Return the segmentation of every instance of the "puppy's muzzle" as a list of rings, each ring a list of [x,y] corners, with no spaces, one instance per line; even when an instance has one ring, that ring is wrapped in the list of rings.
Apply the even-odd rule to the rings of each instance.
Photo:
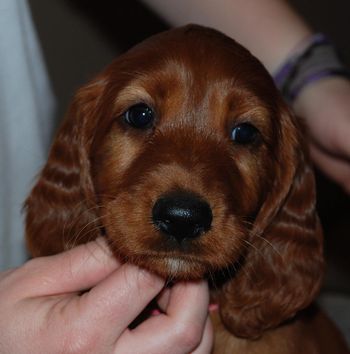
[[[199,237],[206,232],[210,230],[213,217],[210,205],[200,197],[188,192],[174,192],[160,197],[153,206],[152,215],[152,219],[155,226],[164,236],[175,239],[179,243],[186,239],[189,240]]]

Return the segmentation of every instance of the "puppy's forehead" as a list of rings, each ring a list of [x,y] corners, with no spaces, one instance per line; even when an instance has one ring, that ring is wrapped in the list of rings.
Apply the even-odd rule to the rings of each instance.
[[[192,97],[199,96],[209,90],[221,87],[224,92],[236,88],[250,92],[254,96],[269,100],[270,92],[266,95],[267,91],[273,90],[274,85],[269,75],[261,63],[244,48],[232,39],[215,30],[194,25],[189,25],[153,36],[131,49],[115,63],[115,72],[116,80],[120,79],[120,72],[124,73],[126,83],[131,83],[134,87],[138,86],[143,87],[151,94],[155,92],[159,95],[166,95],[169,91],[174,92],[185,87],[190,91]]]
[[[238,74],[237,67],[241,70],[243,65],[247,67],[247,71],[251,70],[262,69],[261,64],[244,48],[232,39],[215,30],[195,25],[190,25],[164,32],[151,37],[134,47],[129,53],[144,60],[145,69],[152,68],[153,64],[157,66],[175,61],[184,65],[194,73],[197,72],[204,76],[209,77],[214,74],[217,77]]]

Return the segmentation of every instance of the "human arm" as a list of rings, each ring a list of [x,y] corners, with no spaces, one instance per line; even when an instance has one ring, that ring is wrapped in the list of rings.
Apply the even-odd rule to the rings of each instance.
[[[142,0],[157,12],[173,26],[180,26],[189,23],[195,23],[215,28],[235,39],[250,50],[260,59],[271,73],[275,71],[299,42],[312,33],[311,29],[291,8],[285,0],[221,0],[217,1],[209,0]]]

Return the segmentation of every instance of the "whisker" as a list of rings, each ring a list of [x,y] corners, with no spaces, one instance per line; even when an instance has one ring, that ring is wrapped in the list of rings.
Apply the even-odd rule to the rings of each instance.
[[[100,229],[100,227],[96,225],[96,226],[92,228],[87,230],[87,232],[85,232],[83,231],[90,227],[89,226],[96,224],[98,221],[102,219],[102,217],[101,216],[97,217],[92,220],[84,225],[81,229],[77,231],[75,235],[67,241],[66,242],[66,246],[67,248],[71,248],[78,244],[80,239],[84,237],[90,233],[92,233],[92,232]]]
[[[256,235],[253,236],[256,237],[260,239],[266,243],[271,247],[273,251],[283,259],[283,256],[282,255],[271,242],[262,236],[256,234]]]
[[[242,241],[244,242],[247,248],[251,247],[252,248],[256,251],[263,257],[264,257],[263,253],[253,244],[247,240],[243,239]]]
[[[104,207],[100,205],[96,205],[87,209],[81,207],[85,204],[86,200],[86,199],[76,204],[75,209],[77,214],[70,219],[72,220],[68,220],[64,223],[63,228],[62,235],[64,243],[68,243],[71,238],[70,236],[70,232],[78,222],[81,218],[83,215],[88,214],[95,210],[103,208]]]

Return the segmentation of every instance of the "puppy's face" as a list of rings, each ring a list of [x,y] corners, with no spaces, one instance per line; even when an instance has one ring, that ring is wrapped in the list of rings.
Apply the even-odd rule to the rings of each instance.
[[[102,225],[112,248],[119,257],[147,268],[161,275],[184,279],[197,278],[240,262],[251,246],[251,231],[258,213],[273,186],[276,172],[281,129],[277,104],[279,99],[271,80],[265,70],[249,53],[236,43],[213,31],[198,36],[196,28],[190,27],[180,33],[174,31],[134,48],[107,69],[109,79],[99,103],[99,123],[90,152],[92,177]]]
[[[255,339],[265,330],[277,326],[311,303],[320,288],[323,266],[322,233],[315,209],[314,180],[299,122],[291,114],[280,98],[269,75],[259,62],[237,43],[216,31],[197,26],[186,26],[150,38],[120,57],[95,80],[78,91],[52,145],[48,160],[26,202],[26,237],[28,246],[33,256],[54,254],[104,234],[116,256],[172,279],[194,279],[208,276],[221,281],[217,284],[221,318],[227,328],[236,335]]]

